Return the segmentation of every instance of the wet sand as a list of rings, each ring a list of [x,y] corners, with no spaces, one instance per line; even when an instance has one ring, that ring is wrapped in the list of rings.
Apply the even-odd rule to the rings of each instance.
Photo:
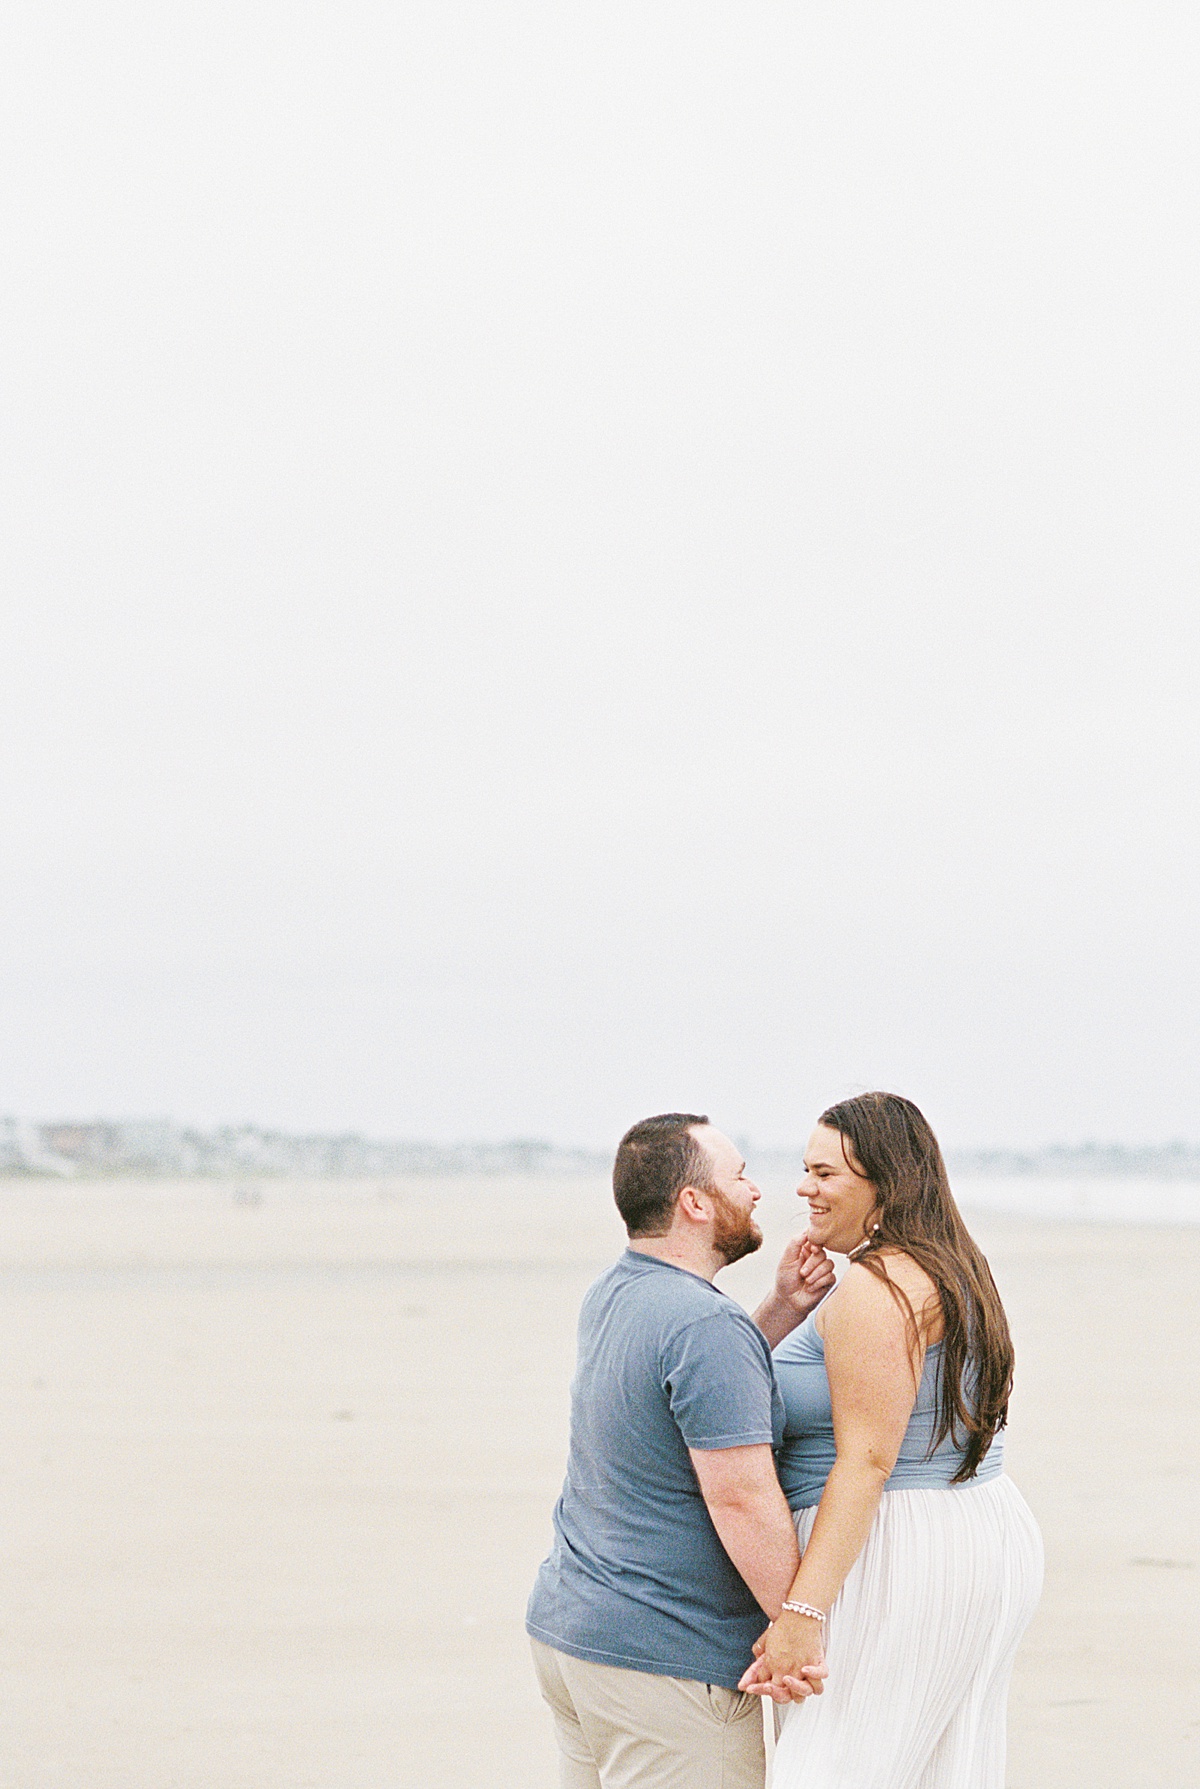
[[[584,1288],[622,1245],[602,1182],[426,1180],[337,1187],[199,1185],[0,1183],[0,1383],[8,1468],[0,1477],[1,1789],[553,1789],[551,1737],[528,1670],[521,1618],[561,1475],[575,1313]],[[1011,1312],[1020,1363],[1008,1459],[1047,1537],[1047,1593],[1019,1661],[1011,1711],[1011,1789],[1189,1789],[1200,1780],[1200,1230],[1043,1226],[989,1216],[976,1223]],[[770,1267],[758,1256],[725,1275],[727,1289],[753,1303]],[[775,1192],[765,1201],[769,1254],[786,1236],[795,1203]]]

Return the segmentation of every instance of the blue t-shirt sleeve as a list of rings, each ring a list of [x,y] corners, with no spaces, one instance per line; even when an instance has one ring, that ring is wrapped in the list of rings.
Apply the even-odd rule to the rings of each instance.
[[[749,1322],[731,1310],[697,1319],[674,1333],[663,1350],[664,1387],[672,1415],[688,1448],[706,1450],[773,1442],[772,1409],[773,1377],[768,1355]]]

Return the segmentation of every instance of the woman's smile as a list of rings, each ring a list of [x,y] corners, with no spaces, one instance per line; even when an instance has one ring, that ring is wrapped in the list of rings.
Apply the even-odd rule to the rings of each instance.
[[[848,1161],[841,1133],[820,1124],[810,1138],[805,1158],[806,1178],[796,1191],[809,1205],[809,1234],[815,1243],[839,1253],[849,1253],[867,1238],[877,1206],[875,1186]]]

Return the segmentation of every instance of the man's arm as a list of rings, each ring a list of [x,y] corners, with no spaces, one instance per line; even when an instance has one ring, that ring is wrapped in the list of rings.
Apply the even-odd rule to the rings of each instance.
[[[833,1265],[827,1253],[804,1235],[792,1239],[785,1248],[778,1267],[774,1287],[754,1313],[754,1320],[773,1349],[821,1302],[834,1285]]]
[[[793,1521],[777,1477],[771,1447],[765,1443],[710,1450],[688,1449],[709,1515],[728,1556],[771,1621],[777,1618],[797,1571],[800,1558]]]

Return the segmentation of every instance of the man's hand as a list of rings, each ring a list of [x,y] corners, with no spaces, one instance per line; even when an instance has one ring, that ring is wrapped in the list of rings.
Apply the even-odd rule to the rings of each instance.
[[[778,1265],[774,1289],[755,1313],[755,1322],[773,1347],[803,1321],[834,1285],[833,1264],[824,1249],[813,1243],[806,1233],[788,1242]]]
[[[806,1318],[834,1284],[834,1269],[829,1255],[805,1234],[787,1243],[777,1269],[775,1287],[777,1297],[793,1306],[799,1320]]]

